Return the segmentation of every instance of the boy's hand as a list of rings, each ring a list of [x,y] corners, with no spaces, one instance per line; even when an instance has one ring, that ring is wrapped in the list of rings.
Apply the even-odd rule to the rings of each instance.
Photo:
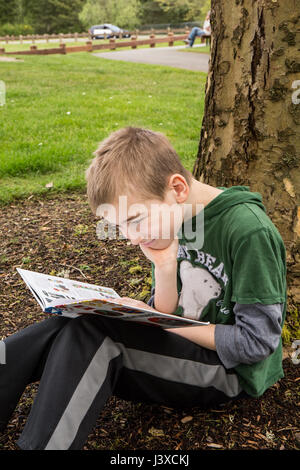
[[[157,311],[156,310],[147,304],[145,302],[134,299],[127,297],[122,297],[115,300],[122,305],[129,305],[135,307],[146,309],[153,311]]]
[[[139,245],[141,249],[147,258],[154,263],[155,267],[161,268],[166,266],[173,265],[177,263],[177,258],[178,248],[179,242],[177,237],[172,242],[167,248],[163,249],[154,249],[150,247]]]

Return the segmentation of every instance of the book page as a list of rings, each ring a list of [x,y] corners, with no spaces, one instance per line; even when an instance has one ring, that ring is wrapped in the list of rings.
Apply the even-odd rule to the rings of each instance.
[[[142,308],[118,303],[119,295],[113,289],[64,278],[58,277],[17,268],[17,270],[31,291],[38,302],[46,313],[59,314],[74,318],[82,314],[95,314],[102,315],[106,317],[115,318],[160,326],[166,328],[208,324],[208,322],[203,322],[164,313],[146,307]]]
[[[117,292],[110,288],[99,286],[65,278],[35,272],[18,268],[16,268],[18,272],[33,293],[36,293],[35,297],[38,301],[37,297],[41,299],[45,306],[52,305],[63,302],[66,303],[74,303],[74,301],[93,299],[116,299],[120,297]]]
[[[203,322],[160,312],[155,310],[130,306],[120,305],[117,304],[118,300],[101,299],[101,300],[94,299],[92,300],[86,300],[68,305],[65,301],[63,304],[58,304],[54,307],[48,307],[45,312],[65,315],[82,314],[95,314],[104,316],[108,318],[114,318],[131,321],[136,321],[149,324],[167,327],[178,327],[209,324],[208,322]]]

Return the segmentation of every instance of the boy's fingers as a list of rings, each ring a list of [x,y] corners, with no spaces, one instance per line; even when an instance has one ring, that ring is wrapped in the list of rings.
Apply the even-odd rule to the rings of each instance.
[[[135,306],[139,305],[140,306],[143,308],[146,308],[150,310],[156,310],[154,309],[144,302],[139,300],[134,299],[127,297],[121,297],[123,298],[117,300],[121,303],[123,303],[122,301],[126,302],[126,303],[130,304],[130,303]]]

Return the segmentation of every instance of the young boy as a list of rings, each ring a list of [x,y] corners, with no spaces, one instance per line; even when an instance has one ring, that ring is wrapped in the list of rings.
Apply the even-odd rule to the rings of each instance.
[[[0,366],[0,422],[4,429],[26,385],[39,380],[39,388],[24,429],[17,443],[21,449],[81,449],[96,422],[105,403],[112,394],[124,399],[183,407],[192,406],[207,407],[242,397],[257,397],[283,376],[282,363],[281,332],[286,310],[286,277],[285,248],[279,233],[266,214],[260,194],[241,186],[215,188],[196,180],[182,165],[178,156],[163,134],[144,129],[128,127],[115,132],[101,143],[86,173],[88,199],[93,212],[119,227],[122,234],[140,247],[152,264],[153,284],[149,304],[131,299],[132,304],[205,321],[210,324],[181,328],[163,328],[92,315],[82,315],[74,319],[63,317],[51,317],[28,327],[5,339],[7,364]],[[187,237],[185,227],[189,220],[196,236],[194,246]]]

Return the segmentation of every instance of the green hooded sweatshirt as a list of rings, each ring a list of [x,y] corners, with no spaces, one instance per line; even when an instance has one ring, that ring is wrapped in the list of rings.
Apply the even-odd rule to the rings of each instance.
[[[193,230],[203,230],[203,245],[196,249],[189,243],[190,238],[183,229],[180,235],[178,255],[177,286],[179,297],[183,288],[180,273],[180,264],[185,260],[184,269],[200,268],[202,274],[199,283],[200,303],[201,307],[194,318],[216,324],[235,324],[235,318],[233,310],[235,303],[244,304],[260,303],[267,305],[278,303],[284,303],[282,326],[286,315],[286,255],[284,243],[277,229],[267,215],[259,193],[250,191],[248,186],[234,186],[229,188],[219,187],[223,191],[202,209],[203,222],[197,225],[195,216],[191,219]],[[282,366],[282,343],[280,338],[278,348],[266,358],[253,364],[240,364],[234,367],[242,387],[250,396],[258,397],[269,387],[284,376]],[[180,302],[174,314],[182,316],[191,316],[185,311]],[[152,288],[155,288],[154,267],[152,263]],[[193,295],[189,284],[185,289],[185,295]]]

